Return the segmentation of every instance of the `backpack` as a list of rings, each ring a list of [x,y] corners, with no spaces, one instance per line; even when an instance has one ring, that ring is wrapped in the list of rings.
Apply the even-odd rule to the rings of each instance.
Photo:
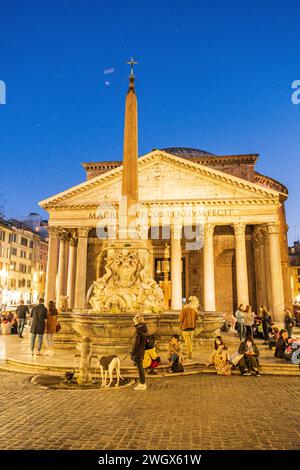
[[[155,346],[155,336],[153,335],[151,335],[146,337],[145,348],[146,350],[153,349]]]
[[[171,368],[171,369],[173,373],[177,373],[184,372],[184,367],[183,369],[182,363],[179,363],[178,358],[172,363]]]

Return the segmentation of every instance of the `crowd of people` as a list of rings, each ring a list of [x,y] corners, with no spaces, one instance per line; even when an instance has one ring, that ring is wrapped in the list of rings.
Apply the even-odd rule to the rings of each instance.
[[[39,298],[39,303],[30,310],[28,305],[25,305],[23,300],[21,300],[15,312],[3,312],[0,316],[0,331],[2,335],[18,334],[19,338],[24,338],[23,334],[25,326],[29,326],[31,335],[30,348],[32,356],[40,356],[44,338],[46,343],[47,349],[46,353],[50,355],[54,355],[54,344],[53,335],[57,332],[60,327],[58,320],[58,312],[53,301],[49,302],[48,308],[45,307],[43,298]],[[35,345],[37,339],[37,348],[35,351]]]
[[[239,335],[240,343],[237,351],[230,355],[226,344],[221,336],[215,337],[213,353],[208,365],[214,367],[219,375],[231,375],[233,369],[239,369],[242,376],[249,376],[253,374],[257,377],[261,376],[259,360],[260,352],[254,338],[263,339],[263,344],[271,349],[275,348],[275,357],[284,359],[293,364],[300,364],[300,340],[293,337],[293,329],[296,324],[296,320],[288,309],[284,311],[284,329],[279,330],[273,323],[271,316],[265,307],[261,306],[256,315],[249,304],[245,307],[241,304],[233,317],[231,328]],[[180,311],[179,322],[179,327],[183,341],[180,340],[179,334],[174,334],[170,340],[168,349],[168,364],[170,373],[184,372],[184,359],[192,359],[193,351],[193,336],[199,316],[197,311],[188,305]],[[139,371],[140,382],[135,390],[146,390],[145,369],[151,374],[155,374],[155,368],[161,363],[160,358],[156,349],[154,336],[148,336],[147,326],[142,315],[137,315],[134,319],[136,330],[135,341],[131,356]]]
[[[300,340],[293,337],[293,329],[296,324],[296,320],[289,310],[284,310],[284,327],[280,330],[273,322],[271,316],[265,307],[261,306],[256,315],[248,304],[245,308],[241,303],[233,316],[230,325],[224,325],[224,332],[229,326],[239,336],[240,344],[237,351],[230,355],[227,346],[221,336],[215,337],[213,352],[208,365],[215,367],[217,374],[222,375],[231,375],[233,369],[238,368],[243,376],[255,375],[260,377],[259,362],[259,350],[254,338],[263,339],[263,345],[275,350],[274,356],[300,366]],[[2,335],[17,334],[23,339],[25,325],[29,326],[31,335],[30,348],[32,355],[40,356],[44,338],[47,347],[46,354],[54,354],[54,342],[53,337],[61,328],[58,321],[58,312],[54,302],[50,301],[47,309],[44,303],[44,299],[40,298],[39,303],[31,309],[21,301],[15,312],[5,312],[0,315],[0,331]],[[181,334],[183,341],[181,341],[179,334],[173,334],[168,345],[168,369],[170,373],[184,372],[184,360],[193,358],[193,337],[199,317],[197,310],[192,304],[186,304],[181,311],[178,320],[178,329]],[[134,316],[135,334],[131,357],[138,370],[140,380],[136,390],[146,390],[145,369],[151,374],[156,374],[155,370],[162,362],[156,348],[154,335],[150,335],[143,315],[138,314]]]

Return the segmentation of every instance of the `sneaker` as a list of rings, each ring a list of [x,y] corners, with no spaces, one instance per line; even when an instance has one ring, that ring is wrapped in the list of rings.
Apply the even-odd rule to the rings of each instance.
[[[261,376],[260,372],[255,372],[256,376],[256,377],[260,377]]]
[[[138,384],[135,388],[134,386],[133,390],[146,390],[147,388],[146,382],[145,384]]]
[[[24,336],[23,335],[19,335],[20,338],[24,338]]]
[[[247,370],[241,375],[246,376],[251,376],[251,372]]]
[[[43,354],[39,351],[35,353],[36,356],[40,356]]]

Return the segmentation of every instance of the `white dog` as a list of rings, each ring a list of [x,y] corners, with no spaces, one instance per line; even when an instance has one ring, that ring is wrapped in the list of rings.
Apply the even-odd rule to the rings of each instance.
[[[116,373],[117,381],[115,386],[118,387],[120,379],[123,380],[123,377],[121,377],[120,370],[120,361],[119,357],[115,355],[110,355],[112,356],[102,356],[99,362],[101,374],[102,384],[101,382],[101,387],[105,387],[108,388],[111,386],[113,379],[113,373],[115,369]],[[107,385],[107,375],[109,375],[109,382]]]

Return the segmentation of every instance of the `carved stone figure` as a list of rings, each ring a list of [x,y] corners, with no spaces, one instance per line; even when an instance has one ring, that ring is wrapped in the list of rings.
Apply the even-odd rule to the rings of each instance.
[[[61,312],[66,312],[71,311],[71,310],[69,306],[69,300],[68,296],[62,295],[60,295],[59,299],[58,310]]]
[[[129,312],[152,313],[160,313],[163,309],[163,294],[161,289],[157,283],[150,277],[148,266],[149,266],[149,252],[145,249],[124,248],[120,249],[108,249],[108,254],[105,275],[94,282],[89,291],[89,298],[87,299],[92,307],[92,311],[97,312],[127,313]]]

